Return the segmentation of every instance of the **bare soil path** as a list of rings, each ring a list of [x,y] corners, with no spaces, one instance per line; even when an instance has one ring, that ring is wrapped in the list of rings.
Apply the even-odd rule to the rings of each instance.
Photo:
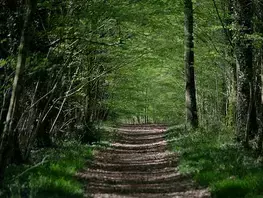
[[[95,158],[91,165],[81,173],[78,174],[81,178],[87,180],[86,193],[85,197],[100,198],[163,198],[161,197],[168,198],[205,198],[210,197],[209,192],[205,189],[200,189],[189,177],[181,175],[178,171],[177,165],[178,163],[178,158],[177,154],[170,152],[166,149],[167,144],[165,140],[165,126],[158,126],[146,125],[144,126],[124,126],[118,129],[118,134],[119,138],[116,142],[112,143],[110,147],[99,151],[96,153]]]

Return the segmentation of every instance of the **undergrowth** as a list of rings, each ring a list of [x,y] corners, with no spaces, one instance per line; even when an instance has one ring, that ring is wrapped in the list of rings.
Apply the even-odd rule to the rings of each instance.
[[[213,198],[263,198],[263,173],[262,158],[258,158],[250,151],[248,151],[234,141],[234,136],[232,130],[221,130],[217,129],[213,130],[208,130],[200,129],[194,132],[192,131],[185,131],[183,133],[175,127],[174,129],[170,129],[167,136],[169,140],[172,140],[169,145],[171,150],[177,152],[181,155],[179,166],[180,172],[187,174],[192,174],[194,179],[202,186],[209,187]]]
[[[87,159],[92,159],[92,147],[87,145],[82,145],[75,142],[67,142],[62,147],[45,149],[35,151],[32,155],[32,160],[34,164],[23,165],[17,166],[13,165],[8,167],[4,183],[4,187],[0,195],[0,197],[17,198],[58,198],[67,197],[76,198],[83,197],[83,185],[75,176],[78,170],[83,168]]]

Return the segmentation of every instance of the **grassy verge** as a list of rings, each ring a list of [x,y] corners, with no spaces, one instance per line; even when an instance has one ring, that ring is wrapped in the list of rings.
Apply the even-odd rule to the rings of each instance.
[[[201,185],[210,188],[213,197],[218,198],[263,198],[263,170],[262,159],[256,157],[250,152],[245,150],[240,146],[234,142],[232,132],[220,130],[209,131],[200,129],[199,131],[195,132],[178,133],[179,129],[175,128],[169,131],[168,139],[173,140],[170,144],[170,149],[181,154],[181,159],[179,164],[179,168],[182,173],[192,174],[194,179]]]
[[[49,149],[39,150],[33,153],[33,157],[34,165],[12,166],[9,167],[6,173],[6,179],[4,185],[4,189],[0,197],[12,197],[16,198],[20,197],[53,198],[58,198],[67,197],[76,198],[83,197],[84,189],[83,184],[79,181],[74,176],[78,170],[82,169],[85,165],[86,160],[92,158],[92,150],[91,146],[70,142],[64,144],[62,147]]]

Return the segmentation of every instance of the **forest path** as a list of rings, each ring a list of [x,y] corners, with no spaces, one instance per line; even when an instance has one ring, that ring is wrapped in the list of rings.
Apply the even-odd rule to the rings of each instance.
[[[165,140],[165,127],[151,126],[124,126],[118,129],[118,139],[116,142],[112,143],[110,147],[97,151],[94,159],[91,165],[82,172],[77,175],[87,181],[86,192],[85,197],[100,198],[136,198],[158,198],[165,197],[188,198],[201,198],[210,197],[208,190],[201,189],[188,177],[180,174],[177,167],[178,161],[178,157],[176,153],[169,152],[166,148],[167,144]]]

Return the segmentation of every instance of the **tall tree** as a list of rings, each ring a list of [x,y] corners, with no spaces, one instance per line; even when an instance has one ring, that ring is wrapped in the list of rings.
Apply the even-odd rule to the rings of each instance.
[[[191,126],[195,128],[198,127],[198,117],[197,113],[196,94],[195,80],[194,63],[194,47],[193,26],[194,21],[193,16],[193,5],[192,0],[184,0],[184,4],[185,24],[185,65],[186,87],[186,105],[187,123],[188,121],[191,125]]]
[[[25,14],[23,27],[21,37],[20,43],[18,51],[18,55],[15,75],[12,88],[12,93],[9,106],[4,129],[0,142],[0,184],[4,174],[4,170],[14,151],[14,144],[16,138],[17,140],[15,129],[18,119],[17,120],[18,114],[17,116],[18,110],[18,104],[22,87],[22,83],[21,81],[23,76],[23,72],[25,68],[29,41],[31,20],[36,4],[36,0],[26,0],[25,3]]]
[[[262,38],[263,30],[263,5],[261,1],[256,1],[255,4],[255,9],[256,7],[255,14],[255,20],[254,31],[255,31],[257,35],[261,35],[261,38],[259,40],[256,40],[255,49],[256,47],[255,54],[255,59],[256,63],[255,64],[257,69],[256,72],[256,81],[257,83],[255,87],[256,89],[256,95],[255,93],[256,98],[255,103],[256,101],[256,106],[258,126],[259,127],[258,134],[258,146],[257,151],[258,149],[258,154],[261,154],[262,151],[263,133],[263,91],[262,87],[263,83],[263,52],[262,48],[263,44],[261,39]]]
[[[237,125],[237,135],[238,139],[245,142],[248,147],[248,141],[251,131],[257,131],[256,126],[257,126],[254,102],[254,95],[253,72],[253,50],[252,41],[249,37],[253,32],[252,26],[253,10],[253,0],[235,0],[235,6],[234,4],[235,14],[236,31],[235,46],[236,63],[237,81],[237,115],[236,113],[237,119],[236,123]]]

